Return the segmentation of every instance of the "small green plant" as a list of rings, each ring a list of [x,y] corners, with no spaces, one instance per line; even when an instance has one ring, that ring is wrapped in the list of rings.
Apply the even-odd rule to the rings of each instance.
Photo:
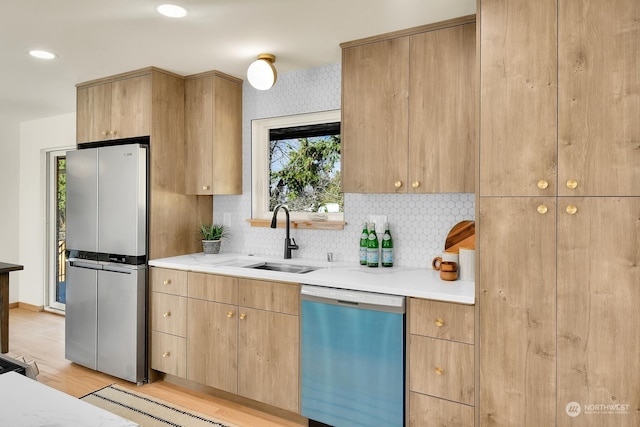
[[[201,224],[199,230],[201,234],[203,240],[220,240],[228,238],[228,232],[224,225],[216,224]]]

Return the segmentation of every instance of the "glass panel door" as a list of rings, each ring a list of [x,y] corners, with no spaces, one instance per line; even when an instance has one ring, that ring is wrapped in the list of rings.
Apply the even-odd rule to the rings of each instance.
[[[48,153],[47,197],[48,257],[48,270],[47,307],[52,309],[65,310],[66,296],[66,248],[65,244],[66,222],[66,151],[53,151]]]

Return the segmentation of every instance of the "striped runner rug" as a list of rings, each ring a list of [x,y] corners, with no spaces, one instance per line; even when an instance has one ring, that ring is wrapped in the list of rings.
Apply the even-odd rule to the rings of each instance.
[[[221,422],[203,414],[199,414],[181,407],[112,384],[89,394],[80,399],[139,424],[144,427],[237,427],[237,426]]]

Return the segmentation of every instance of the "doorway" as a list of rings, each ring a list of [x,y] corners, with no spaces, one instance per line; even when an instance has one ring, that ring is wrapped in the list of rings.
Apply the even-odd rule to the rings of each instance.
[[[47,296],[47,308],[52,310],[65,311],[66,293],[66,188],[66,151],[49,151],[47,155],[47,230],[48,276],[46,292]]]

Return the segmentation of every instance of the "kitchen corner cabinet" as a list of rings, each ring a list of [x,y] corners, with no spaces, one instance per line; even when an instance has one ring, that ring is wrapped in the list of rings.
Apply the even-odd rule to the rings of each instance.
[[[148,73],[143,75],[127,77],[116,81],[87,85],[89,86],[79,85],[77,89],[77,143],[91,142],[150,135],[151,99],[151,77]]]
[[[149,219],[148,242],[148,258],[155,259],[201,251],[201,244],[194,232],[201,223],[211,219],[212,211],[212,199],[185,195],[184,102],[184,77],[153,67],[142,69],[83,83],[77,85],[77,143],[82,143],[142,136],[149,136],[149,203],[147,207]]]
[[[216,71],[186,77],[185,82],[185,124],[186,166],[185,171],[186,193],[195,195],[242,194],[242,80]]]
[[[431,425],[462,426],[474,426],[475,385],[474,350],[474,306],[410,298],[408,310],[409,315],[408,364],[409,409],[408,416],[408,425],[412,427]]]
[[[534,5],[526,1],[480,0],[481,100],[479,158],[478,281],[477,286],[480,324],[479,366],[480,370],[479,420],[482,424],[529,425],[640,426],[640,361],[639,316],[640,255],[637,249],[640,238],[640,149],[640,102],[637,93],[640,58],[640,5],[637,1],[589,2],[578,0],[544,0]],[[626,412],[613,413],[593,412],[583,405],[620,405]],[[575,417],[566,411],[569,403],[578,402],[583,412]]]
[[[475,17],[466,17],[401,32],[342,44],[342,169],[343,191],[359,193],[406,193],[473,192],[475,188],[476,115],[475,40]]]
[[[275,282],[193,272],[188,272],[152,267],[152,368],[158,370],[295,413],[299,413],[299,284]],[[179,313],[185,324],[179,332],[167,323]],[[180,308],[175,308],[174,294],[179,294]],[[181,291],[171,290],[179,282]]]

